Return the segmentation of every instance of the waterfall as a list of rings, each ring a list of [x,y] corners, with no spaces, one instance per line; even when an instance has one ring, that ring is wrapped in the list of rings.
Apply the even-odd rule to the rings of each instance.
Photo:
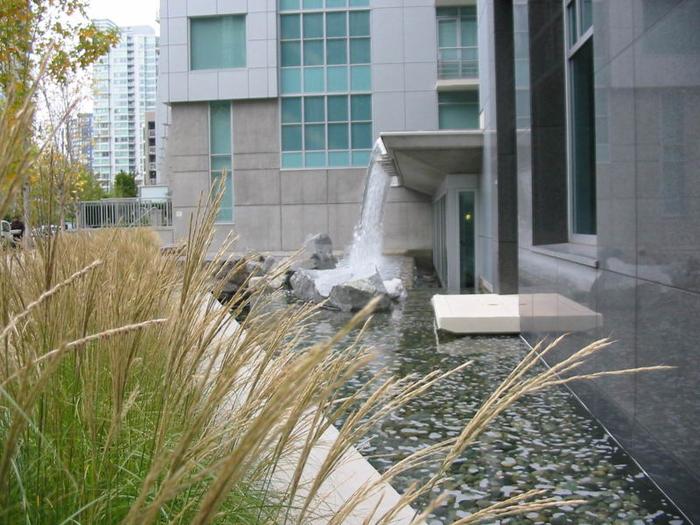
[[[369,277],[382,268],[384,264],[383,255],[383,229],[384,209],[390,186],[391,178],[384,166],[387,161],[387,153],[382,140],[378,139],[373,149],[366,177],[362,209],[360,219],[354,230],[353,242],[347,251],[347,256],[336,269],[316,271],[314,278],[317,289],[322,296],[327,297],[334,286],[352,281],[356,279]]]
[[[383,225],[385,205],[390,186],[391,179],[383,164],[387,154],[382,140],[378,139],[373,149],[366,177],[362,210],[360,220],[356,226],[354,232],[353,242],[349,249],[346,264],[354,273],[360,274],[381,267],[383,256]]]

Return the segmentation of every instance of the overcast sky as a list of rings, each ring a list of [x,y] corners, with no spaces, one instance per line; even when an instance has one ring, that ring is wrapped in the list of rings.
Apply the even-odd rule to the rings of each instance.
[[[139,25],[148,25],[154,28],[159,34],[159,28],[155,20],[159,4],[159,0],[91,0],[91,5],[88,11],[88,15],[92,18],[106,18],[110,19],[120,26]]]

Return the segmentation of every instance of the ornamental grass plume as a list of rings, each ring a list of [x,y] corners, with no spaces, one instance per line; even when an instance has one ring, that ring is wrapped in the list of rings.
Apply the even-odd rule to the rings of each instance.
[[[305,336],[319,306],[287,304],[279,293],[239,290],[232,300],[233,313],[215,300],[231,240],[208,262],[217,202],[194,218],[185,245],[167,253],[161,252],[155,235],[144,229],[120,229],[49,235],[34,250],[8,250],[0,255],[0,477],[0,523],[194,523],[346,523],[354,519],[367,523],[409,522],[420,523],[446,499],[441,495],[418,514],[411,511],[443,482],[451,465],[495,418],[524,395],[573,380],[570,374],[608,343],[595,342],[553,368],[535,373],[536,363],[557,344],[537,346],[491,396],[457,436],[418,451],[359,488],[347,501],[335,506],[328,504],[328,482],[354,449],[381,420],[451,374],[457,374],[468,365],[426,376],[390,377],[382,370],[350,397],[340,397],[341,388],[374,357],[362,344],[363,327],[369,322],[374,305],[370,304],[337,334],[320,344],[306,344]],[[520,494],[462,519],[458,523],[475,523],[553,506],[578,504],[579,500],[559,500],[537,491]],[[418,466],[439,464],[429,483],[412,485],[395,504],[383,502],[386,483]],[[227,265],[229,278],[244,270],[247,260]],[[239,324],[234,316],[245,307],[249,312]]]

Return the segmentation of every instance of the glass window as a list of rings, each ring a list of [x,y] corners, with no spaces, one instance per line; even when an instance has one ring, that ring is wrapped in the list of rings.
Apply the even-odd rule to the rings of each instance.
[[[225,102],[221,103],[211,103],[210,108],[211,144],[210,151],[212,155],[226,155],[231,153],[231,140],[230,103]]]
[[[311,125],[306,125],[304,128],[305,150],[321,150],[325,149],[325,125],[321,124],[313,124]]]
[[[325,102],[324,97],[320,96],[321,97],[305,97],[304,102],[304,122],[325,122]]]
[[[571,60],[571,135],[571,167],[572,171],[571,198],[573,207],[572,220],[572,233],[592,235],[596,234],[596,189],[595,166],[595,113],[593,76],[593,44],[590,38],[576,53]]]
[[[301,93],[301,68],[284,68],[281,72],[281,89],[282,93]]]
[[[327,67],[328,85],[328,92],[343,92],[348,91],[348,68],[343,66],[342,67],[337,66],[337,67]]]
[[[281,40],[292,40],[301,38],[300,19],[300,15],[296,14],[292,14],[290,15],[282,15],[280,24],[281,32]]]
[[[323,40],[313,40],[311,41],[304,41],[304,65],[323,65],[324,61],[324,44]]]
[[[282,99],[282,123],[300,123],[302,119],[301,118],[302,113],[301,108],[302,106],[300,97],[286,97]]]
[[[464,92],[444,92],[438,93],[439,129],[478,129],[479,125],[479,109],[478,92],[474,91],[466,91]]]
[[[371,91],[371,74],[369,66],[355,66],[351,68],[351,89],[354,91]]]
[[[281,42],[281,66],[284,67],[301,65],[301,45],[299,41],[294,42]]]
[[[581,31],[586,32],[593,24],[593,9],[592,0],[581,0]]]
[[[328,121],[333,122],[344,122],[348,120],[348,97],[343,95],[344,96],[331,96],[327,97],[328,113]]]
[[[279,7],[281,11],[294,10],[295,10],[299,9],[300,5],[300,0],[279,0]]]
[[[234,16],[227,16],[196,18],[190,18],[190,44],[191,70],[237,68],[246,67],[246,39],[245,18],[244,14]]]
[[[349,139],[348,124],[328,124],[328,148],[331,150],[344,150],[349,148]]]
[[[478,53],[476,8],[473,6],[437,8],[438,56],[438,76],[442,79],[467,78],[476,78],[478,74]]]
[[[347,39],[334,39],[327,41],[327,63],[330,65],[347,64]]]
[[[326,25],[327,37],[345,37],[347,34],[347,12],[333,12],[326,14]]]
[[[370,63],[370,38],[353,38],[350,42],[350,64],[365,64]]]
[[[222,199],[217,217],[217,222],[232,222],[234,197],[233,185],[231,105],[229,102],[216,102],[209,105],[210,148],[210,158],[211,180],[212,189],[215,193],[223,191]]]
[[[286,125],[282,127],[282,151],[302,151],[302,138],[301,125],[288,126]]]
[[[353,123],[351,127],[352,149],[363,149],[372,147],[372,133],[371,124],[365,123],[357,124]]]
[[[280,72],[280,91],[282,96],[280,113],[282,145],[281,166],[285,168],[333,167],[366,165],[372,145],[372,119],[371,86],[371,41],[369,37],[370,23],[369,11],[347,11],[349,0],[324,0],[322,8],[339,10],[322,13],[315,12],[281,15]],[[300,1],[299,9],[313,9],[310,2]],[[352,6],[368,6],[367,0],[357,0]],[[303,96],[289,96],[302,92]]]
[[[303,8],[306,9],[318,9],[323,7],[323,0],[303,0]]]
[[[323,38],[323,14],[317,13],[313,14],[303,14],[303,34],[305,39],[310,38]]]
[[[304,92],[309,93],[324,92],[324,70],[320,67],[315,67],[313,68],[304,68]]]
[[[349,13],[349,28],[351,36],[370,36],[370,20],[369,11],[354,11]]]
[[[585,0],[571,0],[567,5],[568,96],[569,104],[568,124],[569,138],[569,198],[570,234],[590,236],[597,234],[596,171],[596,120],[594,86],[594,66],[593,49],[594,41],[591,30],[592,24],[592,2]]]
[[[351,113],[353,121],[367,121],[371,120],[372,111],[371,104],[371,95],[353,95],[351,98]]]

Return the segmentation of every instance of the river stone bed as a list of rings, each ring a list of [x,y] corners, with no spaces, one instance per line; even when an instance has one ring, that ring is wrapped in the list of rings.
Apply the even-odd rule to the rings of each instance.
[[[449,523],[496,501],[526,490],[544,489],[561,498],[585,499],[589,503],[574,508],[568,507],[501,520],[502,524],[591,524],[680,524],[687,523],[629,457],[564,388],[558,388],[527,397],[498,418],[489,430],[464,455],[451,469],[452,480],[445,486],[451,493],[450,501],[427,521],[431,524]],[[429,300],[435,290],[417,289],[410,292],[406,303],[392,312],[375,316],[363,342],[376,349],[377,357],[371,369],[389,368],[393,374],[427,373],[435,369],[448,370],[468,360],[474,363],[462,372],[443,381],[430,392],[385,420],[360,450],[380,472],[419,448],[457,434],[485,398],[512,369],[527,351],[526,345],[516,337],[475,337],[453,338],[436,346]],[[349,315],[322,311],[310,335],[312,340],[326,338],[349,319]],[[417,479],[427,479],[428,469],[411,472],[396,480],[393,485],[401,492]],[[359,374],[347,387],[350,391],[365,383],[367,371]]]

